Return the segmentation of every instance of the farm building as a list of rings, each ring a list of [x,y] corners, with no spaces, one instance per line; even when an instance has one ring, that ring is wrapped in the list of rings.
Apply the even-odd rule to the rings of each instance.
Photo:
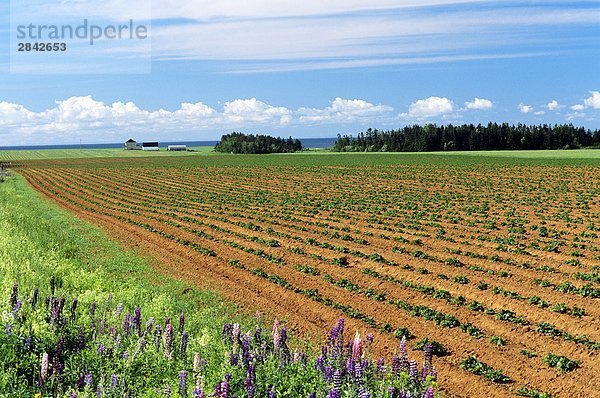
[[[169,145],[167,148],[168,151],[187,151],[187,146],[185,145]]]
[[[141,150],[142,148],[135,140],[131,139],[128,139],[124,144],[123,149],[126,150]]]
[[[142,150],[147,151],[158,151],[159,149],[159,143],[157,142],[143,142],[142,145]]]

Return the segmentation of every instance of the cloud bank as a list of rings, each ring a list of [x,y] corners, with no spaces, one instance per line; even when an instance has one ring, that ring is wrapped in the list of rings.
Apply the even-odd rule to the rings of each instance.
[[[149,139],[174,140],[210,140],[219,138],[223,133],[234,130],[287,135],[289,131],[303,132],[307,129],[323,127],[324,134],[332,136],[341,130],[354,129],[358,131],[364,127],[395,127],[411,123],[454,123],[473,122],[486,113],[480,111],[495,108],[493,100],[477,97],[464,103],[465,108],[460,108],[448,97],[432,96],[416,100],[405,106],[406,111],[398,113],[392,105],[372,103],[364,99],[345,99],[337,96],[324,107],[300,107],[296,109],[269,104],[256,98],[236,99],[226,102],[218,109],[202,102],[184,102],[176,109],[169,110],[160,108],[155,110],[142,109],[132,102],[117,101],[112,103],[101,102],[89,95],[72,97],[56,101],[53,107],[39,112],[33,111],[21,104],[4,101],[0,102],[0,146],[72,143],[78,142],[80,138],[90,142],[118,142],[130,136]],[[590,91],[590,96],[578,104],[570,106],[572,112],[562,116],[566,122],[581,117],[592,121],[600,106],[600,91]],[[535,111],[533,106],[520,103],[517,107],[522,114],[531,117],[544,115],[544,110]],[[543,106],[550,111],[563,107],[556,99]],[[540,122],[532,118],[531,122]]]

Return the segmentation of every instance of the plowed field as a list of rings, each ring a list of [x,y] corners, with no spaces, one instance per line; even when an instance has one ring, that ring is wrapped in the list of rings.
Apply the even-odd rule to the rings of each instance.
[[[441,343],[450,354],[435,359],[441,387],[451,396],[515,396],[520,386],[548,392],[561,397],[600,396],[600,283],[600,168],[594,165],[491,162],[425,162],[403,163],[400,155],[396,161],[358,165],[321,161],[319,165],[293,166],[294,156],[283,156],[245,165],[213,157],[196,161],[171,158],[162,163],[143,159],[102,159],[25,162],[19,170],[31,185],[66,208],[103,226],[121,240],[153,255],[161,272],[218,289],[222,295],[251,310],[257,309],[287,320],[296,330],[313,337],[326,334],[339,315],[349,319],[349,328],[375,333],[378,351],[393,352],[402,333],[411,333],[410,347],[423,337]],[[511,378],[509,383],[496,383],[461,368],[460,362],[471,355]],[[579,368],[565,373],[546,364],[542,359],[551,352],[579,362]]]

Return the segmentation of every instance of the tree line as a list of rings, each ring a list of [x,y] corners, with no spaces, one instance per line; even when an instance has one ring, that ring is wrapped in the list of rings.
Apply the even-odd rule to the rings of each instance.
[[[526,125],[522,124],[512,125],[505,123],[499,124],[491,122],[487,125],[462,124],[458,126],[429,124],[408,126],[395,130],[380,131],[370,128],[356,136],[339,134],[332,150],[340,152],[403,152],[493,150],[503,150],[574,149],[584,147],[600,147],[600,130],[591,131],[581,127],[575,127],[571,124],[539,125]]]
[[[286,139],[264,135],[256,135],[234,132],[222,136],[220,141],[215,146],[215,151],[224,153],[249,154],[289,153],[303,150],[301,141],[290,137]]]

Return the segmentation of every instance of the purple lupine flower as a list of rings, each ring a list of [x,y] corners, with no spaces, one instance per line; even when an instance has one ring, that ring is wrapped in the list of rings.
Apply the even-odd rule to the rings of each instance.
[[[354,363],[352,359],[352,358],[349,357],[346,362],[346,373],[351,374],[355,373],[354,372]]]
[[[390,398],[394,397],[395,393],[395,388],[394,386],[390,386],[389,388],[388,386],[388,394],[389,398]]]
[[[97,306],[97,304],[94,300],[90,306],[90,315],[93,319],[94,318]]]
[[[179,332],[183,332],[185,324],[185,316],[183,311],[182,311],[179,318]]]
[[[340,391],[341,387],[341,373],[339,369],[335,369],[334,373],[333,374],[333,388],[338,391]]]
[[[225,380],[221,382],[220,389],[220,397],[223,398],[229,398],[230,388],[230,384],[231,374],[226,374],[224,379]]]
[[[215,384],[212,396],[220,398],[221,396],[222,398],[221,389],[221,382],[219,382]]]
[[[198,373],[200,370],[200,362],[201,358],[199,353],[195,353],[194,355],[193,364],[193,369],[194,373]]]
[[[154,317],[151,317],[147,320],[146,325],[146,332],[147,334],[151,332],[155,320]]]
[[[423,377],[422,375],[423,380],[426,378],[432,367],[432,345],[430,344],[426,344],[424,352],[424,360],[423,367],[422,372],[423,370]]]
[[[102,336],[105,332],[106,325],[106,321],[105,319],[101,319],[100,324],[100,328],[99,332]]]
[[[46,378],[48,374],[48,368],[49,362],[48,355],[45,351],[42,356],[41,361],[40,378],[42,382],[45,381]]]
[[[376,373],[380,375],[383,374],[385,367],[385,362],[384,358],[379,358],[377,361],[376,369]]]
[[[118,375],[116,374],[112,374],[110,384],[110,388],[113,389],[117,388],[118,384]]]
[[[188,340],[188,336],[187,332],[183,332],[182,336],[181,337],[181,349],[180,349],[182,357],[185,357],[186,353]]]
[[[279,341],[280,337],[279,328],[279,322],[276,320],[275,319],[273,326],[272,332],[273,342],[274,351],[278,351],[279,347]]]
[[[141,309],[140,307],[136,307],[134,311],[134,314],[132,322],[133,326],[135,326],[136,331],[137,329],[138,334],[141,334],[141,325],[142,321],[141,316]]]
[[[194,398],[205,398],[205,395],[203,390],[198,386],[196,386],[192,393],[193,397]]]
[[[269,391],[268,398],[276,398],[276,392],[275,387],[271,387],[273,388]]]
[[[80,329],[77,342],[75,346],[75,351],[78,352],[82,351],[84,349],[85,345],[85,330],[83,326]]]
[[[171,323],[171,319],[170,317],[166,317],[165,322],[165,326]]]
[[[257,325],[254,335],[254,340],[255,344],[257,347],[261,345],[262,339],[262,329],[258,326]]]
[[[147,342],[144,336],[140,340],[139,351],[142,352],[145,350]]]
[[[70,317],[71,321],[74,321],[76,314],[76,310],[78,303],[78,299],[76,298],[74,298],[70,309]]]
[[[18,284],[16,281],[13,285],[9,303],[11,308],[15,306],[17,302],[18,290]]]
[[[17,315],[22,306],[22,300],[18,299],[17,300],[12,310],[13,315]]]
[[[372,333],[368,333],[366,336],[366,341],[370,344],[372,344],[374,340],[374,337]]]
[[[103,388],[101,384],[98,384],[96,390],[96,398],[100,398],[102,397],[104,392]]]
[[[64,337],[60,334],[57,344],[52,363],[54,370],[57,374],[60,374],[63,368],[63,366],[60,359],[62,353],[64,342]]]
[[[117,335],[115,339],[115,343],[114,348],[115,351],[118,351],[122,341],[122,339],[121,335]]]
[[[33,292],[33,294],[31,300],[31,304],[32,308],[35,308],[36,304],[37,304],[39,291],[37,287],[36,287]]]
[[[60,300],[59,298],[59,312],[61,315],[64,308],[64,305],[66,301],[66,298],[64,296],[61,296]]]
[[[91,373],[86,373],[84,377],[84,381],[85,387],[90,388],[93,381],[93,378]]]
[[[359,390],[358,398],[370,398],[371,396],[369,392],[363,387],[361,386]]]
[[[338,319],[337,331],[338,339],[340,346],[339,348],[341,348],[341,345],[343,341],[344,327],[344,322],[346,321],[342,317]]]
[[[329,366],[326,366],[324,372],[325,379],[328,383],[333,377],[333,368]]]
[[[32,339],[31,337],[27,337],[25,340],[24,347],[25,345],[26,350],[28,350],[29,351],[31,347]]]
[[[363,352],[362,351],[362,340],[358,331],[357,331],[353,340],[352,345],[352,360],[355,361],[359,361],[362,357]]]
[[[401,360],[399,356],[395,353],[393,354],[391,368],[392,374],[397,375],[400,371],[401,365]]]
[[[416,383],[418,375],[418,371],[417,362],[413,360],[412,359],[409,363],[409,372],[410,380]]]
[[[240,325],[237,323],[236,323],[233,325],[232,332],[233,343],[234,345],[239,343],[241,331],[240,329]]]
[[[335,389],[335,388],[330,390],[327,396],[327,398],[341,398],[341,394],[340,391],[339,391]]]
[[[316,367],[316,369],[322,372],[326,371],[325,370],[324,359],[323,355],[320,355],[317,359],[315,367]]]
[[[170,323],[165,326],[164,341],[165,352],[164,353],[165,358],[170,359],[172,359],[171,345],[172,341],[172,337],[173,329],[171,324]]]
[[[433,389],[430,385],[424,395],[424,398],[434,398],[434,394]]]
[[[127,335],[130,327],[130,318],[131,316],[128,310],[123,317],[122,325],[122,329],[124,334]]]
[[[76,391],[72,391],[70,395],[70,398],[77,398],[77,394]]]
[[[123,351],[122,356],[123,360],[127,361],[126,360],[129,358],[129,355],[127,351],[125,351],[127,350]]]
[[[115,312],[115,317],[119,318],[121,314],[124,308],[124,307],[123,303],[118,303]]]
[[[59,317],[59,304],[57,299],[52,297],[51,302],[52,307],[50,321],[51,324],[55,324],[57,321]]]
[[[430,376],[434,382],[435,381],[437,380],[437,370],[434,368],[432,368],[430,372]]]
[[[100,343],[97,350],[98,355],[102,356],[102,355],[104,352],[105,348],[104,343]]]
[[[250,398],[254,398],[255,396],[255,390],[254,386],[251,385],[247,387],[247,397]]]
[[[186,370],[182,370],[179,374],[179,389],[180,393],[183,397],[187,395],[187,379],[188,373]]]
[[[246,333],[242,338],[241,346],[242,362],[245,367],[248,367],[251,357],[250,350],[251,338],[249,333]]]
[[[169,398],[171,395],[171,388],[169,384],[166,384],[163,391],[163,396],[164,394],[165,398]]]
[[[317,393],[313,392],[309,394],[307,398],[316,398],[316,394]]]
[[[239,362],[239,354],[235,353],[233,353],[232,355],[231,353],[230,364],[233,366],[238,366]]]
[[[162,334],[162,328],[160,324],[157,324],[155,329],[154,336],[154,343],[157,348],[159,348]]]

